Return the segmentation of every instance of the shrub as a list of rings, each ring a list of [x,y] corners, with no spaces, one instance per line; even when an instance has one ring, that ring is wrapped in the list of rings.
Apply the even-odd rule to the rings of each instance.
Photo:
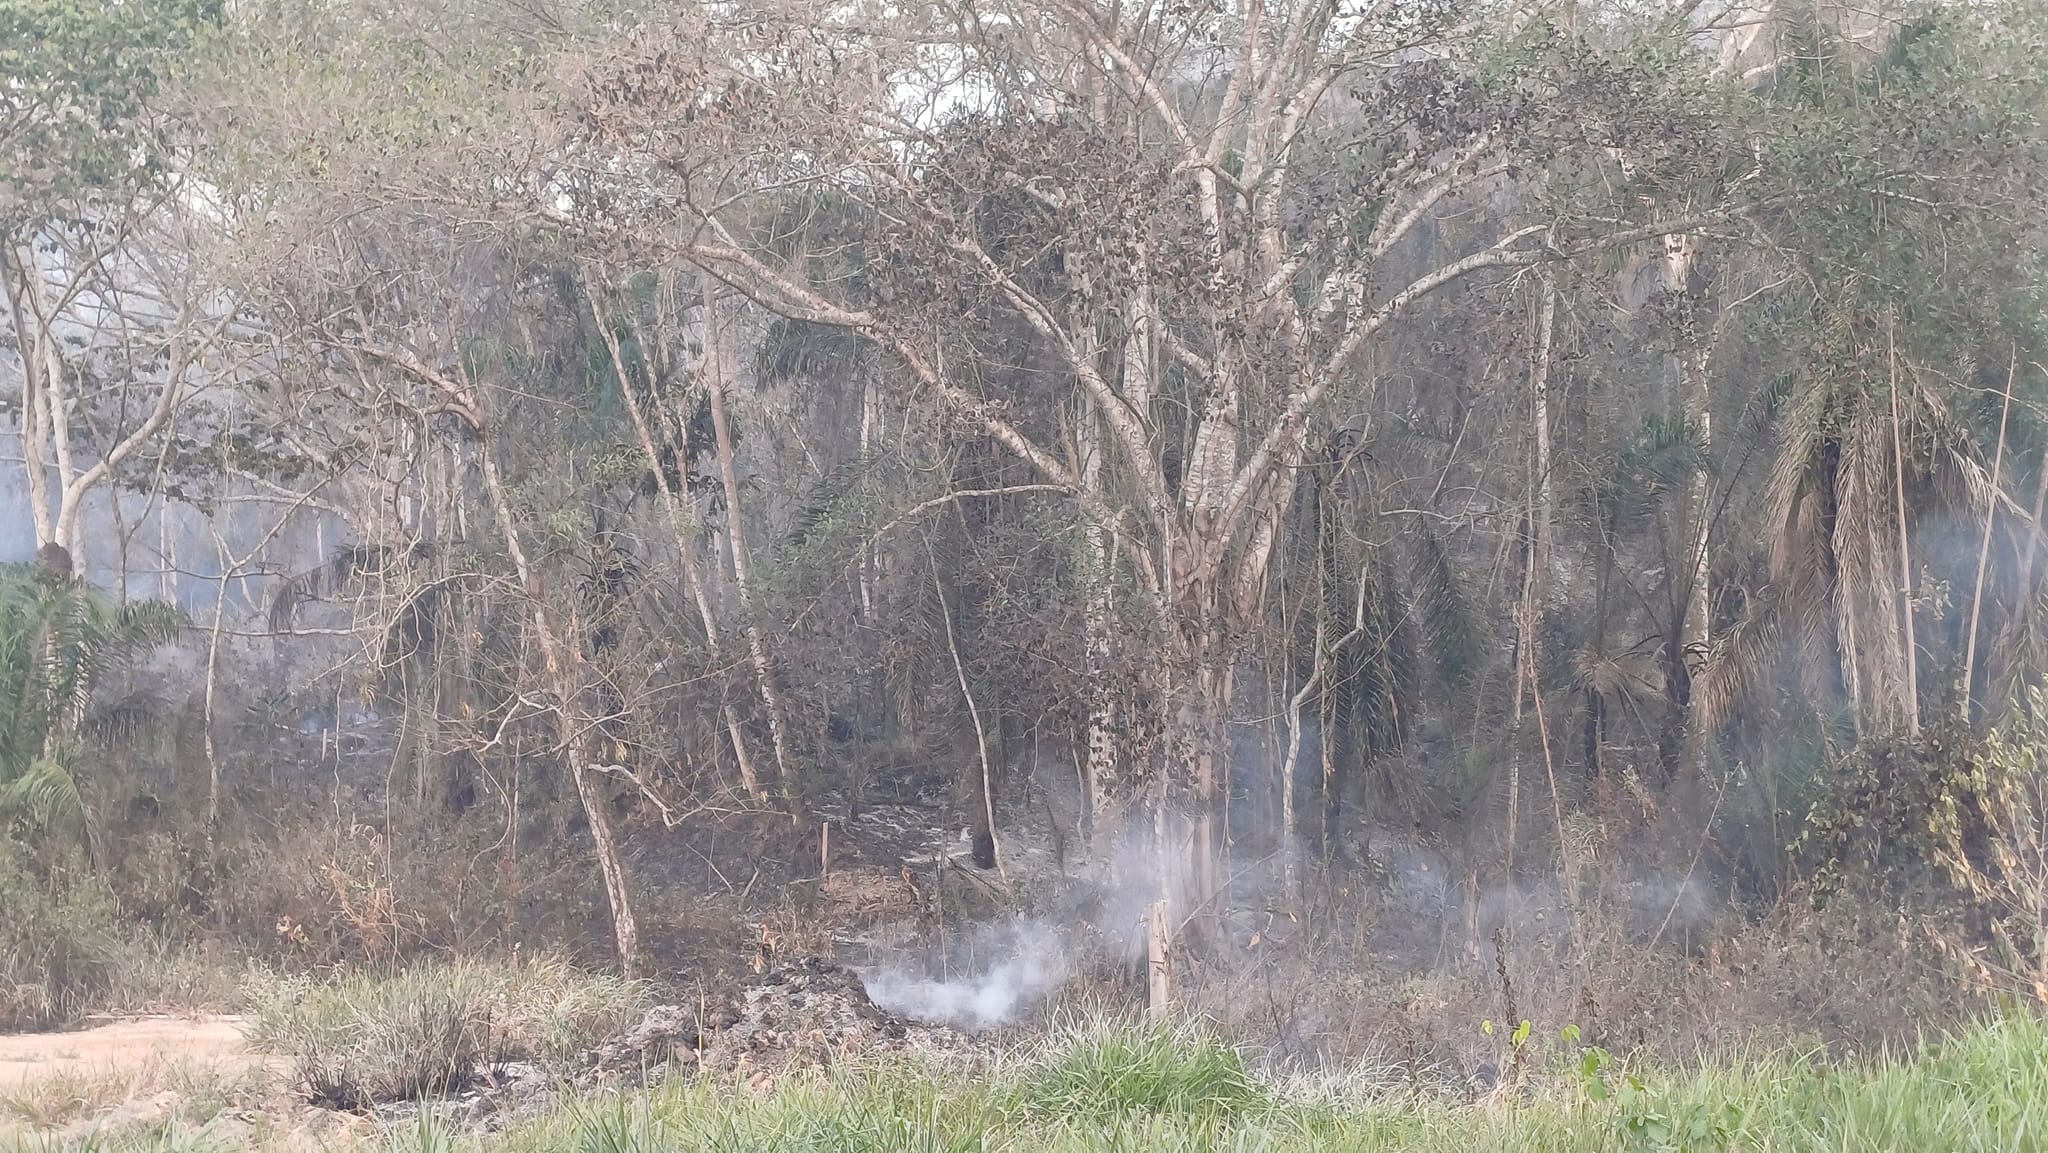
[[[115,978],[120,943],[113,900],[88,871],[78,868],[55,868],[46,879],[31,871],[22,859],[23,853],[0,837],[0,1029],[40,1029],[67,1025],[103,999]]]
[[[1992,986],[2022,993],[2048,1006],[2048,690],[2030,686],[2020,709],[1988,737],[1981,754],[1971,759],[1954,787],[1929,807],[1929,823],[1940,865],[1973,906],[1978,947],[1946,941],[1952,955]]]

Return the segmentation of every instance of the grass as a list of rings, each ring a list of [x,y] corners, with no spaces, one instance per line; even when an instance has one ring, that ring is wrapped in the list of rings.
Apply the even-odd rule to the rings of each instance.
[[[310,1100],[333,1107],[358,1111],[379,1102],[424,1098],[459,1090],[488,1064],[519,1060],[560,1068],[586,1048],[638,1019],[652,999],[644,984],[578,970],[560,961],[541,959],[506,965],[454,962],[419,965],[392,975],[349,973],[324,978],[257,976],[245,994],[254,1011],[251,1046],[292,1057],[299,1087]]]
[[[1068,1036],[1041,1057],[1024,1065],[1013,1094],[1023,1113],[1039,1118],[1110,1122],[1146,1114],[1200,1117],[1233,1117],[1270,1105],[1269,1093],[1254,1076],[1244,1052],[1203,1029],[1184,1023],[1158,1027],[1119,1022],[1101,1022],[1068,1030]]]
[[[257,1108],[269,1094],[268,1077],[259,1069],[224,1068],[207,1062],[191,1063],[157,1058],[129,1068],[82,1071],[68,1071],[41,1077],[0,1091],[0,1122],[12,1121],[36,1129],[56,1129],[97,1118],[127,1106],[159,1098],[176,1103],[175,1116],[189,1124],[203,1125],[228,1110]]]
[[[1631,1153],[2000,1151],[2048,1148],[2048,1031],[2034,1018],[1995,1020],[1909,1055],[1838,1066],[1795,1054],[1764,1055],[1687,1073],[1627,1074],[1610,1066],[1589,1077],[1583,1066],[1548,1070],[1534,1077],[1529,1095],[1476,1103],[1404,1093],[1297,1093],[1254,1072],[1243,1054],[1194,1029],[1092,1026],[975,1079],[911,1062],[894,1062],[785,1081],[765,1095],[735,1092],[729,1084],[687,1081],[645,1093],[588,1098],[503,1135],[438,1140],[479,1153],[628,1153],[639,1150],[705,1150],[720,1153],[1268,1153],[1572,1153],[1612,1149]]]
[[[499,1133],[459,1132],[428,1114],[374,1135],[364,1147],[403,1153],[1129,1153],[1728,1153],[1913,1153],[1935,1149],[1965,1153],[2048,1149],[2048,1028],[2032,1016],[1993,1019],[1909,1053],[1838,1065],[1797,1053],[1764,1054],[1687,1072],[1630,1070],[1582,1059],[1535,1071],[1527,1093],[1471,1103],[1402,1091],[1320,1088],[1311,1094],[1260,1072],[1247,1054],[1196,1028],[1098,1024],[1076,1027],[1030,1052],[998,1057],[976,1076],[906,1057],[781,1079],[770,1092],[749,1092],[726,1080],[678,1078],[646,1091],[592,1093]],[[238,1146],[189,1127],[97,1136],[93,1149],[113,1152]]]
[[[0,835],[0,1030],[48,1028],[67,1024],[104,999],[116,972],[120,941],[118,917],[112,897],[79,861],[49,879],[37,876],[25,864],[26,852]]]

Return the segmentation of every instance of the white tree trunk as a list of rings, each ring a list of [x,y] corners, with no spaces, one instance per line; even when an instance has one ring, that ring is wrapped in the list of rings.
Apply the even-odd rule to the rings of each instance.
[[[1105,857],[1115,838],[1124,783],[1120,771],[1117,732],[1119,723],[1118,696],[1111,683],[1114,648],[1114,557],[1107,529],[1091,520],[1084,529],[1088,585],[1085,624],[1087,713],[1084,756],[1088,807],[1096,848]],[[1075,418],[1081,482],[1093,492],[1102,491],[1103,447],[1097,415],[1085,402]]]
[[[1557,294],[1555,279],[1545,274],[1542,278],[1536,319],[1535,350],[1532,369],[1532,418],[1536,459],[1534,522],[1536,565],[1544,585],[1537,590],[1538,604],[1547,604],[1558,575],[1554,536],[1555,484],[1552,448],[1549,380],[1552,360]]]
[[[1699,461],[1688,488],[1688,509],[1692,538],[1686,542],[1687,572],[1685,576],[1687,600],[1681,644],[1690,658],[1707,654],[1711,643],[1710,541],[1712,516],[1709,459],[1712,447],[1711,406],[1706,368],[1709,352],[1693,316],[1699,304],[1690,286],[1697,262],[1698,244],[1691,234],[1673,233],[1664,238],[1663,286],[1679,318],[1674,357],[1681,404],[1688,425],[1697,432]]]
[[[686,584],[706,633],[706,647],[714,665],[723,666],[723,647],[721,629],[698,570],[694,536],[682,513],[682,494],[675,492],[669,483],[647,421],[632,386],[617,337],[606,322],[594,284],[586,281],[589,298],[605,341],[638,440],[649,468],[653,472],[678,553]],[[720,715],[736,760],[742,789],[758,804],[767,795],[761,783],[737,712],[729,700],[721,700]],[[687,444],[678,451],[679,467],[687,469]]]

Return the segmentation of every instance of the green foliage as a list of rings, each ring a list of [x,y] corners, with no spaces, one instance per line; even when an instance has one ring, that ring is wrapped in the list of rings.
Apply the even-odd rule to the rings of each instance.
[[[30,869],[25,849],[0,839],[0,1029],[45,1028],[65,1024],[99,1003],[115,982],[121,953],[121,930],[112,898],[90,871],[76,866],[40,870]]]
[[[1268,1103],[1267,1093],[1250,1072],[1243,1052],[1195,1024],[1163,1027],[1100,1022],[1079,1028],[1026,1074],[1018,1090],[1027,1113],[1066,1119],[1110,1119],[1142,1114],[1190,1117],[1230,1116],[1254,1110]]]
[[[1731,1102],[1686,1101],[1673,1104],[1652,1091],[1638,1078],[1628,1075],[1614,1098],[1619,1111],[1619,1125],[1626,1149],[1646,1153],[1701,1153],[1728,1148],[1731,1136],[1744,1119],[1741,1107]]]
[[[456,1147],[454,1131],[433,1109],[422,1109],[411,1124],[395,1127],[388,1138],[390,1153],[452,1153]]]
[[[1535,1083],[1526,1097],[1474,1105],[1356,1086],[1306,1101],[1290,1097],[1283,1083],[1249,1075],[1261,1105],[1235,1111],[1044,1112],[1027,1106],[1053,1056],[1000,1065],[977,1078],[910,1059],[782,1080],[765,1093],[735,1092],[729,1082],[675,1079],[648,1093],[594,1096],[472,1144],[476,1149],[522,1153],[568,1149],[601,1152],[703,1148],[727,1153],[1003,1150],[1007,1153],[1238,1153],[1582,1153],[1586,1150],[1679,1153],[1765,1148],[1780,1153],[1902,1153],[1935,1148],[1973,1153],[2030,1148],[2048,1078],[2048,1031],[2030,1017],[1987,1022],[1910,1056],[1840,1064],[1787,1053],[1719,1063],[1685,1074],[1637,1074],[1611,1095],[1592,1100],[1570,1082]],[[1173,1039],[1182,1029],[1131,1027],[1123,1049],[1140,1033],[1152,1033],[1147,1062],[1180,1046],[1199,1071],[1213,1065],[1213,1054]],[[1096,1101],[1123,1095],[1128,1061],[1095,1065]]]
[[[1951,724],[1932,726],[1919,737],[1869,738],[1829,759],[1814,784],[1814,796],[1792,850],[1811,871],[1820,895],[1834,893],[1854,877],[1862,883],[1897,884],[1925,877],[1939,848],[1931,817],[1953,804],[1957,789],[1964,786],[1976,753],[1974,740]]]
[[[2028,1015],[1986,1021],[1910,1054],[1841,1062],[1786,1052],[1718,1062],[1687,1073],[1639,1071],[1616,1077],[1617,1091],[1594,1097],[1567,1079],[1535,1082],[1526,1096],[1471,1104],[1358,1085],[1299,1099],[1281,1081],[1250,1075],[1261,1105],[1236,1111],[1061,1113],[1019,1107],[1062,1052],[982,1069],[979,1075],[913,1058],[839,1068],[828,1074],[793,1074],[751,1093],[717,1078],[670,1078],[649,1091],[598,1090],[494,1131],[461,1133],[431,1109],[386,1131],[377,1143],[408,1153],[526,1153],[712,1150],[722,1153],[1326,1153],[1719,1153],[1735,1149],[1796,1153],[1990,1153],[2037,1147],[2040,1102],[2048,1099],[2048,1028]],[[166,1148],[169,1134],[157,1127],[101,1131],[90,1146],[111,1151]],[[1214,1060],[1179,1027],[1132,1027],[1129,1033],[1154,1033],[1150,1060],[1177,1047],[1200,1069]],[[1097,1067],[1103,1097],[1121,1092],[1120,1063]],[[177,1130],[180,1148],[214,1137],[205,1127]]]
[[[89,189],[125,186],[161,173],[165,157],[155,128],[148,123],[148,108],[166,75],[205,27],[221,18],[222,0],[149,0],[146,4],[116,0],[0,0],[0,139],[0,228],[19,224],[18,215],[42,198],[72,196]]]
[[[176,606],[151,600],[114,604],[83,582],[50,580],[27,566],[0,566],[0,820],[35,834],[69,826],[91,832],[77,773],[84,745],[83,724],[95,688],[139,653],[175,638],[185,622]]]

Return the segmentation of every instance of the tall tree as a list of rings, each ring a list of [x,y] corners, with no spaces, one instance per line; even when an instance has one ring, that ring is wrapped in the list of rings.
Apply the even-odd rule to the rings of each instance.
[[[1655,100],[1677,90],[1641,57],[1566,57],[1580,47],[1546,35],[1452,33],[1450,13],[1353,15],[1336,6],[1247,4],[1195,13],[1023,2],[957,21],[939,12],[883,32],[820,7],[706,11],[637,32],[590,70],[573,113],[573,162],[555,170],[565,225],[635,237],[732,283],[777,313],[854,330],[893,354],[905,388],[933,392],[1071,499],[1077,515],[1111,540],[1150,609],[1142,626],[1163,648],[1146,689],[1165,740],[1129,787],[1146,793],[1165,875],[1188,853],[1187,908],[1208,908],[1218,891],[1217,795],[1239,640],[1256,621],[1307,433],[1336,395],[1372,388],[1361,365],[1391,324],[1429,296],[1480,272],[1514,269],[1696,227],[1695,218],[1614,224],[1632,206],[1533,200],[1461,230],[1445,214],[1506,188],[1516,166],[1544,165],[1588,194],[1605,148],[1640,124],[1705,115]],[[818,241],[776,229],[774,206],[793,198],[852,198],[863,210],[855,232]],[[1073,388],[1100,429],[1100,464],[1061,428],[1045,389]],[[852,245],[859,271],[840,277],[818,244]]]

